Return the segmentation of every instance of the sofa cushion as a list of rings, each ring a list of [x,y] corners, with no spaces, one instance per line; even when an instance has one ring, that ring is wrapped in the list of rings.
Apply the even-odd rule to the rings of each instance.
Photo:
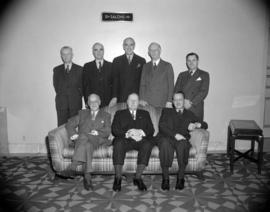
[[[113,150],[113,146],[101,146],[96,150],[94,151],[93,158],[112,158]],[[63,157],[66,158],[72,158],[72,157],[74,153],[74,149],[73,145],[69,145],[71,146],[64,148],[63,153]],[[157,146],[156,146],[152,148],[151,158],[158,158],[159,156],[159,151]],[[126,153],[126,158],[137,158],[137,155],[138,153],[135,149],[134,151],[130,151]],[[196,153],[196,148],[192,147],[191,148],[189,153],[189,157],[195,157]],[[173,156],[176,157],[176,154]]]

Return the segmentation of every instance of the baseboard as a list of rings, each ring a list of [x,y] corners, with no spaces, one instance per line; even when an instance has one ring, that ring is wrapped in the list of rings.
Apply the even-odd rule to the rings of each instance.
[[[30,154],[47,154],[47,149],[45,143],[9,143],[9,153],[11,154],[15,153],[16,154],[25,154],[23,153]]]

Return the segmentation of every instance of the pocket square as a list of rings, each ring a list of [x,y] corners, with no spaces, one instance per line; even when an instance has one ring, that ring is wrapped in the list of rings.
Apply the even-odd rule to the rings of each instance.
[[[201,81],[202,80],[200,76],[199,78],[196,79],[196,81]]]

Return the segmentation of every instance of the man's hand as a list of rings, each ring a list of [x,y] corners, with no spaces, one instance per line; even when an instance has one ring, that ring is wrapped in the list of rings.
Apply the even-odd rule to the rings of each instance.
[[[190,100],[186,99],[184,101],[184,105],[185,109],[190,109],[192,106],[192,102]]]
[[[194,131],[192,130],[196,129],[196,124],[194,123],[190,123],[188,127],[189,132],[190,131]]]
[[[183,135],[179,134],[177,134],[176,133],[175,138],[177,141],[181,140],[185,140],[186,139]]]
[[[197,122],[195,123],[190,123],[188,127],[188,130],[191,131],[192,131],[197,128],[201,128],[201,123]]]
[[[195,123],[196,127],[197,128],[201,128],[201,123],[197,122]]]
[[[78,134],[75,134],[71,136],[70,139],[73,140],[77,140],[79,136]]]
[[[95,136],[99,135],[98,131],[97,130],[93,130],[88,134]]]
[[[148,102],[144,100],[140,100],[139,103],[140,105],[144,106],[148,105]]]
[[[109,104],[109,107],[111,107],[115,106],[117,102],[117,98],[115,97],[113,98],[112,98]]]
[[[140,142],[145,135],[144,131],[140,129],[131,129],[127,131],[125,135],[126,138],[131,138],[138,142],[139,140]]]
[[[170,102],[166,102],[166,106],[164,107],[168,108],[172,108],[172,103]]]

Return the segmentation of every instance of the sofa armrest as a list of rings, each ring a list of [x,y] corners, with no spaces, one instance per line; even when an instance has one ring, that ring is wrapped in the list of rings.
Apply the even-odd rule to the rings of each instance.
[[[60,165],[64,158],[63,157],[63,149],[69,146],[69,142],[68,135],[66,129],[64,125],[61,126],[52,130],[48,133],[49,143],[49,147],[50,155],[52,160],[52,164],[55,171],[60,171],[64,168],[59,166],[62,166]]]
[[[189,134],[191,135],[190,142],[192,145],[196,150],[196,158],[206,157],[207,149],[208,149],[209,137],[209,132],[207,130],[201,129],[196,129]]]

